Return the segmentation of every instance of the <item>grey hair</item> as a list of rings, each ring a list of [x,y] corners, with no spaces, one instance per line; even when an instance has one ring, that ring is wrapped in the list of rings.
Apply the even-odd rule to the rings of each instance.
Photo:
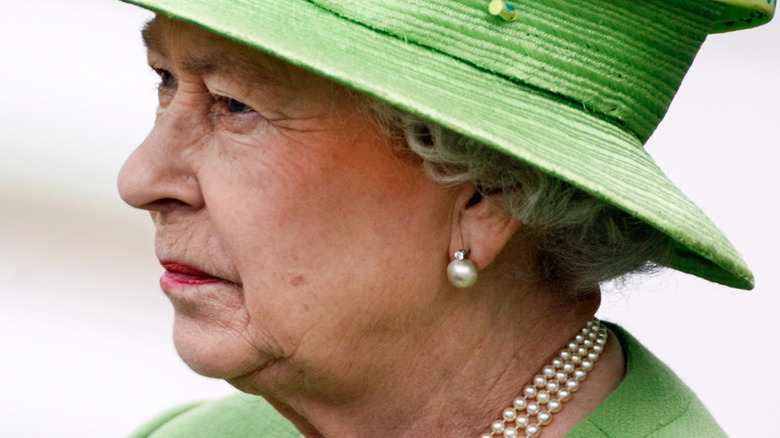
[[[531,264],[535,280],[546,282],[555,289],[571,293],[596,290],[601,283],[622,277],[630,273],[653,271],[670,260],[675,242],[664,234],[637,218],[583,191],[528,164],[423,118],[397,109],[380,101],[373,101],[371,105],[380,124],[388,134],[398,139],[402,149],[412,152],[421,158],[428,173],[436,182],[448,185],[471,183],[476,188],[479,198],[500,199],[505,209],[516,219],[522,222],[526,230],[524,243],[531,244]],[[528,272],[522,272],[523,277],[528,278]]]

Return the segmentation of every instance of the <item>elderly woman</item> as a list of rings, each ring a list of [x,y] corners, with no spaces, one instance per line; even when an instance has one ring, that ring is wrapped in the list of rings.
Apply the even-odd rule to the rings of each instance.
[[[622,328],[595,320],[601,282],[664,265],[736,288],[752,288],[752,276],[734,249],[707,218],[668,181],[642,148],[663,115],[706,34],[768,22],[775,4],[761,0],[538,1],[420,0],[373,1],[335,0],[132,0],[158,14],[142,31],[151,67],[160,75],[158,119],[150,135],[125,164],[119,179],[121,195],[130,205],[150,211],[156,227],[156,253],[165,270],[160,283],[175,308],[175,344],[183,360],[199,374],[225,379],[246,394],[171,409],[136,432],[135,437],[313,437],[722,436],[723,432],[690,390]]]

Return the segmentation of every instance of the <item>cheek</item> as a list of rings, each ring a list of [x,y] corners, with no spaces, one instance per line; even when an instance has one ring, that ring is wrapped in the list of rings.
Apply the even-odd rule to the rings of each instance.
[[[264,331],[272,331],[282,345],[299,345],[303,337],[315,332],[327,336],[342,332],[346,337],[360,333],[387,331],[401,319],[416,318],[410,314],[427,312],[430,298],[415,292],[430,289],[440,275],[432,275],[438,265],[446,266],[448,193],[428,180],[420,170],[398,161],[386,145],[363,144],[347,148],[333,143],[299,142],[293,144],[279,142],[264,148],[255,148],[244,154],[223,155],[212,177],[201,176],[206,203],[244,284],[246,306],[255,326]]]

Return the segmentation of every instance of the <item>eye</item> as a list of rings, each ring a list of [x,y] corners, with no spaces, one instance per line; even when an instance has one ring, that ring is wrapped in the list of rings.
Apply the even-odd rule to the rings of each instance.
[[[245,104],[235,99],[231,98],[225,98],[225,106],[226,112],[231,113],[242,113],[252,111],[252,108]]]
[[[172,73],[167,70],[163,69],[155,68],[154,70],[160,78],[160,82],[157,88],[164,89],[172,89],[176,87],[177,83],[177,79]]]
[[[266,119],[252,107],[234,98],[223,95],[216,95],[214,108],[216,111],[215,115],[217,118],[215,119],[221,128],[233,133],[244,134],[250,134],[254,132],[259,128],[266,126]]]

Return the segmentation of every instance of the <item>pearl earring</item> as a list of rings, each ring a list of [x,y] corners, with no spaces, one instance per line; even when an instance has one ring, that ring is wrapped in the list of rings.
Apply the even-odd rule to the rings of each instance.
[[[447,275],[450,282],[455,286],[459,288],[467,288],[471,286],[476,282],[478,275],[478,270],[472,261],[467,258],[465,250],[461,249],[454,253],[454,260],[450,262],[447,268]]]

